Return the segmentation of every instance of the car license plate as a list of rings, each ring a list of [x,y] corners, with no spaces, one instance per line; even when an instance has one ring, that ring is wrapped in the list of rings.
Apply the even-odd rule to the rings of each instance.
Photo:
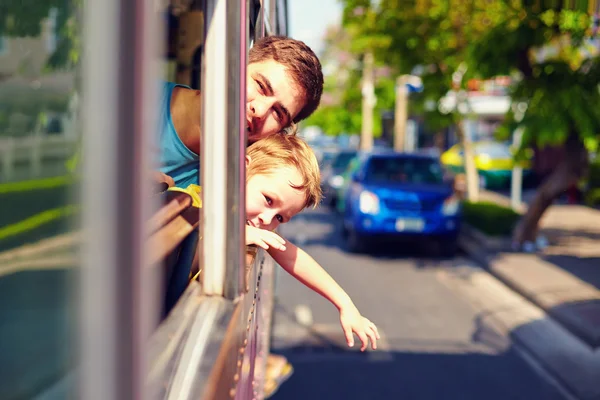
[[[424,220],[421,218],[402,218],[396,220],[396,224],[395,226],[397,231],[402,232],[419,232],[423,231],[424,227]]]

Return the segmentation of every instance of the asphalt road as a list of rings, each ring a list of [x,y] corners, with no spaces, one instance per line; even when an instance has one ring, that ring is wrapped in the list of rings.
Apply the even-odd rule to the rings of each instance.
[[[337,310],[324,299],[310,291],[281,270],[277,277],[277,296],[272,347],[274,353],[285,355],[294,367],[294,373],[279,389],[273,398],[277,400],[312,399],[484,399],[489,400],[524,399],[564,399],[563,395],[541,370],[522,356],[523,352],[506,337],[485,324],[486,319],[460,292],[444,283],[441,277],[446,271],[454,271],[472,263],[461,254],[450,260],[432,256],[428,246],[399,245],[397,249],[381,249],[369,255],[352,255],[345,252],[336,217],[326,209],[302,213],[280,231],[283,235],[303,248],[325,267],[350,295],[363,314],[377,324],[383,336],[377,351],[360,352],[346,347],[339,323]]]

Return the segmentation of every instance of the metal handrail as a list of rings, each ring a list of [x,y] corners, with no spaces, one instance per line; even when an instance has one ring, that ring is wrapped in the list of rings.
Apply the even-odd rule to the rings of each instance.
[[[211,68],[202,70],[202,122],[201,179],[203,187],[203,217],[201,227],[201,264],[204,271],[202,286],[205,294],[222,296],[230,300],[238,297],[244,285],[243,260],[242,250],[245,236],[245,219],[243,206],[245,202],[245,154],[246,132],[245,109],[245,80],[247,24],[246,3],[232,0],[207,0],[205,10],[207,31],[204,47],[204,59],[210,62]]]

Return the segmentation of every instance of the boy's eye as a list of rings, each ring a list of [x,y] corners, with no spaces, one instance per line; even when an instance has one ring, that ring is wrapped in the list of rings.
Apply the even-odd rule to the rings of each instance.
[[[266,196],[264,196],[266,201],[268,205],[271,205],[272,203],[272,199],[270,197]]]
[[[255,80],[257,83],[259,87],[261,92],[264,92],[264,86],[259,80]]]
[[[279,222],[279,223],[283,223],[283,217],[281,215],[277,214],[276,217]]]

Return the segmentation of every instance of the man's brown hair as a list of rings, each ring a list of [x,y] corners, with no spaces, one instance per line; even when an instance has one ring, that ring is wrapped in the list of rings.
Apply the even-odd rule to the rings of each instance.
[[[321,200],[322,194],[320,182],[320,171],[317,159],[313,151],[306,142],[297,136],[279,133],[271,135],[252,144],[247,150],[247,155],[250,159],[247,171],[247,180],[256,175],[267,175],[273,173],[277,168],[286,167],[296,168],[302,177],[303,183],[291,187],[304,191],[305,196],[304,208],[317,206]]]
[[[256,41],[249,52],[249,64],[269,60],[273,60],[285,66],[291,75],[293,80],[305,91],[306,103],[294,119],[296,123],[308,117],[318,108],[323,90],[323,77],[321,65],[319,60],[315,54],[304,42],[287,37],[281,36],[267,36]]]

